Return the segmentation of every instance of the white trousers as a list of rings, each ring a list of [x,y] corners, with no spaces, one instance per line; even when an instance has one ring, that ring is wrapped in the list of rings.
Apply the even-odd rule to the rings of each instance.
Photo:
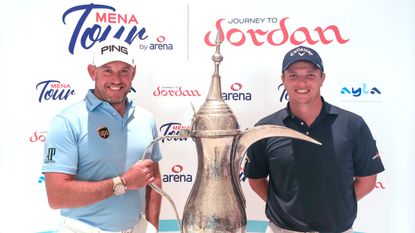
[[[310,232],[302,232],[289,230],[283,229],[274,224],[275,223],[270,222],[266,230],[266,233],[319,233],[314,231]],[[353,233],[353,229],[349,229],[343,232],[344,233]]]
[[[58,233],[157,233],[157,229],[150,223],[148,222],[144,216],[142,216],[138,224],[132,228],[126,230],[114,232],[110,231],[105,231],[87,224],[83,222],[73,219],[65,217],[63,217],[61,224],[57,232]]]

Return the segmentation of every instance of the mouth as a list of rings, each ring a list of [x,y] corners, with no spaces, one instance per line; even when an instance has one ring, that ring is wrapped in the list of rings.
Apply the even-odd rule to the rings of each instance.
[[[112,91],[118,91],[122,89],[122,87],[120,86],[108,86],[108,90],[109,89]]]
[[[311,91],[307,89],[296,89],[295,92],[301,94],[305,94]]]

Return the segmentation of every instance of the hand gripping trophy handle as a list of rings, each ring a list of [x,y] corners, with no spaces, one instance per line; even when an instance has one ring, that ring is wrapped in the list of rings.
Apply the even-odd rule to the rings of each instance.
[[[309,137],[296,131],[282,126],[268,125],[257,126],[242,132],[234,114],[222,98],[221,83],[219,72],[219,65],[223,58],[220,52],[221,39],[223,35],[219,33],[216,40],[216,51],[212,58],[215,64],[215,71],[212,77],[209,92],[204,103],[193,117],[191,130],[182,131],[180,135],[160,137],[157,141],[167,137],[177,138],[190,137],[195,141],[198,155],[198,167],[195,180],[185,206],[181,225],[173,200],[162,190],[153,184],[149,185],[154,189],[167,198],[175,210],[179,225],[182,233],[245,233],[247,224],[245,208],[246,204],[238,176],[243,156],[250,145],[259,140],[270,137],[289,137],[303,140],[318,144],[320,143]],[[143,158],[149,158],[146,153]]]
[[[151,154],[153,145],[159,141],[164,139],[185,138],[190,137],[190,131],[187,129],[182,129],[178,135],[171,135],[163,136],[159,137],[151,142],[151,143],[146,149],[142,158],[142,160],[149,159],[151,159]],[[161,188],[155,184],[150,182],[149,186],[154,190],[167,199],[172,207],[175,213],[178,224],[181,231],[182,233],[182,228],[179,215],[175,204],[172,198]]]

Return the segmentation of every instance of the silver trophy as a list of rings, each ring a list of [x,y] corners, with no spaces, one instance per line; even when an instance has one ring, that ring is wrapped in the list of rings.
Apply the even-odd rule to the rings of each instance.
[[[194,184],[185,205],[181,224],[178,220],[182,233],[241,233],[246,232],[247,219],[245,210],[246,206],[245,200],[240,183],[239,175],[242,159],[248,147],[258,140],[270,137],[289,137],[308,141],[313,143],[320,144],[319,142],[301,133],[285,127],[272,125],[266,125],[254,127],[243,132],[240,129],[235,116],[230,108],[222,98],[221,83],[221,78],[219,74],[219,65],[223,58],[220,52],[221,39],[219,34],[216,40],[216,51],[212,58],[215,65],[215,70],[211,82],[209,92],[204,103],[193,117],[191,129],[182,131],[179,135],[166,137],[191,137],[196,144],[198,159],[198,168]],[[173,201],[163,190],[152,184],[150,186],[167,198],[173,206],[178,219],[177,211]]]

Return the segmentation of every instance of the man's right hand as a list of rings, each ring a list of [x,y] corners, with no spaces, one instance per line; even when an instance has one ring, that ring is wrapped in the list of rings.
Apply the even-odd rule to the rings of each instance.
[[[153,182],[155,179],[153,171],[153,161],[149,159],[145,159],[147,160],[141,160],[136,163],[132,166],[129,169],[122,177],[123,177],[126,183],[128,190],[133,190],[141,188]]]

